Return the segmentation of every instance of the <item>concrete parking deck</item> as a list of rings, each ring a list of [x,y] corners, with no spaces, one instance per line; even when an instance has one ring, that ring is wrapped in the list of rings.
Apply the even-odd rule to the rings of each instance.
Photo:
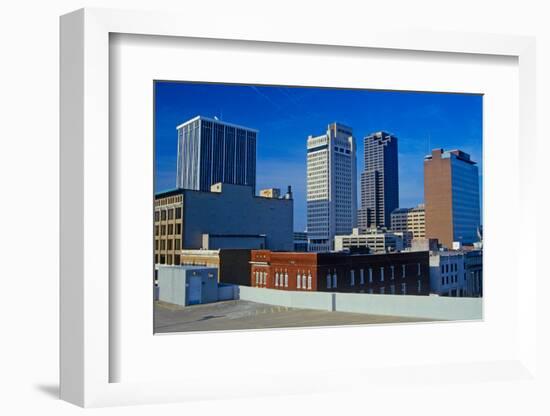
[[[292,308],[268,305],[240,300],[234,300],[208,304],[183,307],[155,301],[154,312],[154,319],[155,333],[232,330],[327,326],[397,323],[431,321],[426,319],[339,312],[334,312]]]

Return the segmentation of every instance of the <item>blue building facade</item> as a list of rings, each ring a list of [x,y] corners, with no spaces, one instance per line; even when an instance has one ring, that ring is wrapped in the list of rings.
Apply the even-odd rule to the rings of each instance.
[[[381,130],[364,138],[364,154],[365,166],[361,176],[361,214],[359,220],[359,228],[363,230],[373,226],[390,228],[391,224],[391,214],[399,205],[398,158],[398,142],[397,137]]]
[[[176,184],[177,188],[205,191],[209,191],[211,186],[216,183],[224,183],[250,186],[255,193],[256,183],[256,144],[258,131],[250,128],[240,126],[201,116],[197,116],[177,127],[178,137],[177,171]]]

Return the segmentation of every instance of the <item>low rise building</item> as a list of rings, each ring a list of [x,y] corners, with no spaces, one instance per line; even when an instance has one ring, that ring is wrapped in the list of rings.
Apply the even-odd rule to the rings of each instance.
[[[364,233],[360,233],[358,228],[354,228],[352,234],[346,235],[339,235],[335,236],[334,245],[336,251],[363,249],[370,253],[384,253],[402,251],[405,246],[404,239],[408,239],[409,235],[406,233],[397,234],[383,229],[369,228]]]
[[[478,249],[465,251],[464,261],[465,275],[465,296],[474,297],[483,297],[483,251]]]
[[[159,301],[184,306],[199,304],[209,303],[218,301],[218,286],[217,269],[213,268],[197,266],[162,266],[158,268]]]
[[[430,287],[429,252],[417,252],[382,254],[357,254],[330,252],[316,253],[277,252],[268,250],[252,250],[250,282],[251,286],[282,290],[301,291],[318,291],[360,293],[405,295],[428,295]]]
[[[277,250],[293,250],[293,201],[290,193],[283,198],[265,198],[253,195],[253,187],[219,183],[212,186],[210,192],[182,189],[157,194],[155,198],[154,213],[155,264],[181,264],[181,249],[224,249],[235,248],[244,249],[263,248]]]
[[[430,253],[430,289],[432,293],[443,296],[452,296],[454,297],[465,296],[465,282],[464,259],[464,253],[460,251],[438,251]]]
[[[251,250],[247,249],[229,249],[203,250],[185,249],[181,251],[180,264],[185,265],[200,266],[216,268],[218,271],[218,281],[222,283],[242,285],[250,285],[249,277],[250,273],[250,254]]]
[[[430,282],[431,292],[442,296],[465,297],[482,297],[482,250],[462,250],[442,250],[430,252]]]

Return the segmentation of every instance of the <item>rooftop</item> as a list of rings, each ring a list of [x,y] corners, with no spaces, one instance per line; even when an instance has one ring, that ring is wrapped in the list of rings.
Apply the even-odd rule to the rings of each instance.
[[[178,129],[186,125],[195,121],[200,120],[209,121],[214,123],[221,124],[232,127],[256,132],[258,134],[259,130],[231,123],[221,120],[215,117],[216,118],[211,118],[199,115],[177,126],[176,129]]]
[[[233,300],[187,307],[181,307],[160,302],[155,302],[154,309],[154,333],[162,333],[203,331],[217,331],[263,329],[353,325],[400,323],[430,321],[429,319],[399,317],[342,312],[333,312],[276,306],[240,300]]]

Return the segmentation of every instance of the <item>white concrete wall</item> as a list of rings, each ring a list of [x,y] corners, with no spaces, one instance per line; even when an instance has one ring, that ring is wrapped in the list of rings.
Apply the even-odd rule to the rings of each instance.
[[[260,303],[298,308],[333,311],[333,303],[332,294],[327,292],[309,292],[309,293],[294,291],[285,291],[273,289],[249,287],[247,286],[239,286],[239,299]]]
[[[473,320],[482,319],[482,312],[483,298],[457,298],[433,296],[391,295],[345,293],[283,291],[272,289],[239,286],[239,299],[260,303],[290,307],[321,310],[381,315],[388,315],[439,320]]]

